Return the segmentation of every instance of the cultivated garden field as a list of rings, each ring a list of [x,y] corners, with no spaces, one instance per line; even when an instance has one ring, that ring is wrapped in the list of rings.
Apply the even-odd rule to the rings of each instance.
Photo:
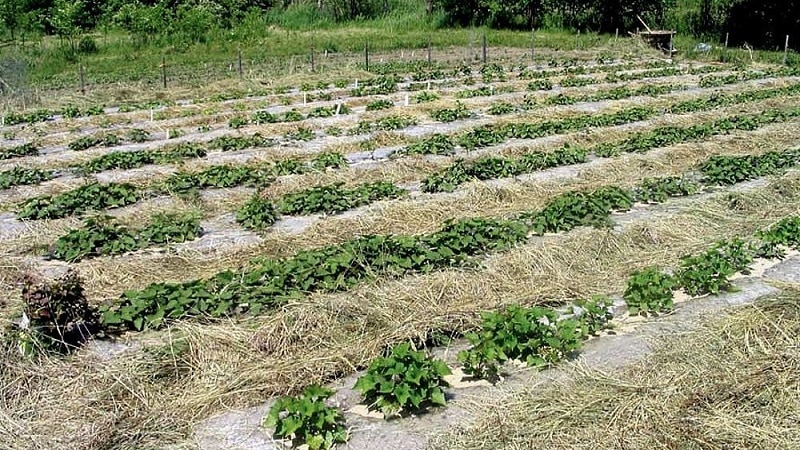
[[[493,49],[488,61],[456,56],[428,61],[423,50],[394,59],[377,57],[346,72],[307,72],[256,92],[180,91],[155,100],[121,103],[94,93],[93,104],[49,100],[46,107],[5,112],[0,147],[0,324],[4,349],[0,380],[0,449],[197,448],[282,449],[281,438],[314,448],[394,449],[527,448],[800,448],[792,423],[798,418],[797,347],[800,251],[800,70],[793,67],[668,58],[627,39],[580,50]]]

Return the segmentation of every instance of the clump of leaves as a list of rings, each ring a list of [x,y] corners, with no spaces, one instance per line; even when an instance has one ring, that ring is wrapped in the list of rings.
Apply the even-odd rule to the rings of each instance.
[[[548,80],[536,80],[528,83],[527,88],[528,91],[551,90],[553,89],[553,83]]]
[[[382,109],[388,109],[394,106],[394,102],[388,99],[384,98],[379,98],[381,99],[373,100],[367,104],[367,111],[378,111]]]
[[[139,194],[135,186],[127,183],[114,183],[102,184],[94,182],[61,194],[51,196],[47,195],[33,198],[23,202],[17,214],[20,219],[53,219],[82,214],[87,211],[125,206],[137,202]]]
[[[455,108],[448,108],[436,110],[431,113],[431,117],[435,120],[442,122],[450,122],[471,117],[472,113],[468,110],[464,104],[460,102],[456,102]]]
[[[444,134],[436,133],[412,144],[403,149],[401,153],[410,155],[419,154],[446,155],[451,155],[455,153],[455,143],[450,136]]]
[[[38,155],[38,148],[34,144],[30,143],[26,143],[15,147],[0,149],[0,160],[9,159],[20,157],[29,156],[33,156]]]
[[[90,135],[79,138],[73,141],[68,144],[68,149],[72,151],[82,151],[90,148],[95,147],[102,145],[104,141],[103,137]]]
[[[680,269],[675,273],[679,283],[686,293],[692,296],[708,294],[718,294],[723,291],[729,291],[732,287],[728,278],[738,272],[745,274],[749,273],[749,267],[753,260],[754,252],[748,243],[740,238],[716,243],[707,251],[698,255],[683,257]]]
[[[17,166],[10,170],[0,172],[0,189],[6,189],[13,186],[38,184],[53,178],[53,171],[33,168],[30,169]]]
[[[150,135],[148,131],[141,129],[132,129],[127,133],[126,138],[130,141],[136,143],[143,143],[148,139]]]
[[[759,232],[756,236],[758,240],[756,251],[756,256],[764,258],[777,259],[782,259],[785,255],[785,251],[780,247],[782,246],[800,250],[800,218],[796,217],[790,217],[781,220],[769,228]]]
[[[503,311],[483,314],[480,331],[466,335],[473,347],[459,353],[458,359],[464,366],[464,373],[491,380],[497,380],[500,375],[500,365],[508,360],[518,359],[533,367],[543,368],[568,356],[578,349],[583,335],[579,320],[573,319],[559,320],[559,313],[550,309],[539,307],[527,308],[519,306],[511,306]]]
[[[249,120],[244,117],[240,117],[236,116],[238,117],[234,117],[229,120],[228,125],[230,128],[237,129],[241,128],[249,124]]]
[[[277,220],[278,214],[274,204],[267,199],[259,195],[255,195],[242,206],[236,213],[236,221],[245,228],[251,230],[263,230],[274,224]]]
[[[437,93],[430,91],[424,91],[414,95],[414,99],[416,103],[423,103],[432,102],[440,99],[440,97]]]
[[[296,140],[301,141],[309,141],[314,139],[315,135],[314,131],[307,127],[300,127],[293,132],[288,133],[286,136],[287,138]]]
[[[492,115],[503,115],[512,113],[516,109],[513,105],[507,102],[500,102],[491,105],[488,110],[488,113]]]
[[[305,118],[302,113],[295,109],[290,109],[292,110],[284,112],[283,121],[288,122],[292,122],[301,121],[305,119]]]
[[[450,385],[443,378],[452,373],[445,363],[432,357],[421,351],[414,351],[409,343],[402,343],[395,346],[387,357],[379,357],[371,363],[366,373],[357,380],[354,389],[362,393],[369,410],[381,410],[387,418],[399,413],[421,412],[432,406],[446,406],[446,400],[443,388]]]
[[[662,178],[647,178],[643,180],[635,190],[634,195],[637,201],[644,202],[662,203],[671,197],[678,197],[692,195],[698,192],[699,188],[698,183],[692,181],[682,177],[666,177]]]
[[[324,400],[331,396],[334,392],[316,385],[312,385],[305,389],[301,395],[296,397],[284,397],[277,400],[270,410],[264,421],[264,427],[275,429],[274,438],[291,440],[293,446],[307,445],[310,450],[327,450],[333,448],[336,443],[345,443],[348,437],[344,418],[340,411],[325,404]]]
[[[623,297],[628,307],[629,315],[645,315],[671,311],[673,307],[673,290],[676,285],[676,280],[671,275],[660,272],[657,268],[651,266],[632,274],[628,279],[626,288]]]
[[[24,306],[23,316],[17,331],[20,348],[23,354],[31,355],[38,350],[62,353],[68,353],[79,347],[93,336],[100,332],[99,316],[96,310],[90,306],[85,296],[81,281],[77,273],[71,269],[67,273],[53,281],[39,280],[27,275],[23,281],[22,295]]]
[[[335,169],[347,167],[348,164],[346,159],[342,153],[328,151],[319,153],[312,161],[312,167],[317,170],[323,170],[327,168],[331,168]]]

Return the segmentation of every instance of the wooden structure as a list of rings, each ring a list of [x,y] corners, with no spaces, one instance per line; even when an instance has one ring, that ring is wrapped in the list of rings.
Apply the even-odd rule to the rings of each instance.
[[[674,42],[675,31],[665,30],[651,30],[647,24],[637,15],[637,19],[645,26],[646,32],[641,32],[637,31],[635,35],[639,36],[642,40],[650,46],[658,49],[670,55],[676,53],[673,42]]]

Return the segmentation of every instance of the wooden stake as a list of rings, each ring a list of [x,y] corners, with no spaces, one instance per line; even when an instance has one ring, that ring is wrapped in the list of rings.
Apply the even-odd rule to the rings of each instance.
[[[786,36],[785,45],[785,49],[784,53],[783,64],[786,65],[788,61],[788,53],[789,39],[789,35]]]
[[[315,57],[314,50],[315,49],[311,48],[310,53],[311,73],[315,72]]]
[[[482,63],[486,65],[487,59],[487,48],[486,37],[486,33],[484,32],[482,36]]]
[[[432,60],[432,42],[430,36],[428,40],[427,53],[427,61],[429,65],[431,64]]]
[[[165,58],[166,57],[162,56],[161,66],[162,72],[162,84],[164,89],[168,88],[167,87],[167,82],[166,65]]]
[[[243,78],[243,73],[242,54],[241,49],[238,49],[238,72],[240,79]]]
[[[81,65],[79,65],[79,72],[80,88],[80,92],[83,94],[87,93],[86,92],[85,88],[84,67]]]
[[[533,63],[535,59],[535,28],[532,28],[531,37],[531,62]]]
[[[615,42],[618,41],[619,34],[619,30],[620,29],[616,28],[615,33]]]
[[[729,33],[726,33],[725,42],[724,46],[725,46],[726,50],[728,48],[729,40]]]
[[[365,43],[365,63],[366,71],[369,71],[369,45],[368,41],[366,42]]]

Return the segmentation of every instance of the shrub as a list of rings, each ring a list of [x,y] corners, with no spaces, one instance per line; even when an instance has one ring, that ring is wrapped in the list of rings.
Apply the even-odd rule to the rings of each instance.
[[[324,400],[330,397],[334,392],[316,385],[312,385],[304,390],[300,397],[287,397],[281,398],[273,405],[264,421],[264,426],[275,429],[274,436],[279,439],[290,439],[293,446],[307,445],[310,450],[331,449],[337,443],[347,442],[347,431],[344,425],[344,417],[338,410],[325,404]]]
[[[388,356],[378,358],[371,363],[366,373],[357,380],[354,389],[363,394],[369,410],[381,410],[387,418],[395,414],[410,412],[421,412],[432,406],[446,406],[446,400],[443,388],[449,386],[443,377],[452,373],[444,362],[437,360],[421,351],[414,351],[409,343],[395,345]]]

